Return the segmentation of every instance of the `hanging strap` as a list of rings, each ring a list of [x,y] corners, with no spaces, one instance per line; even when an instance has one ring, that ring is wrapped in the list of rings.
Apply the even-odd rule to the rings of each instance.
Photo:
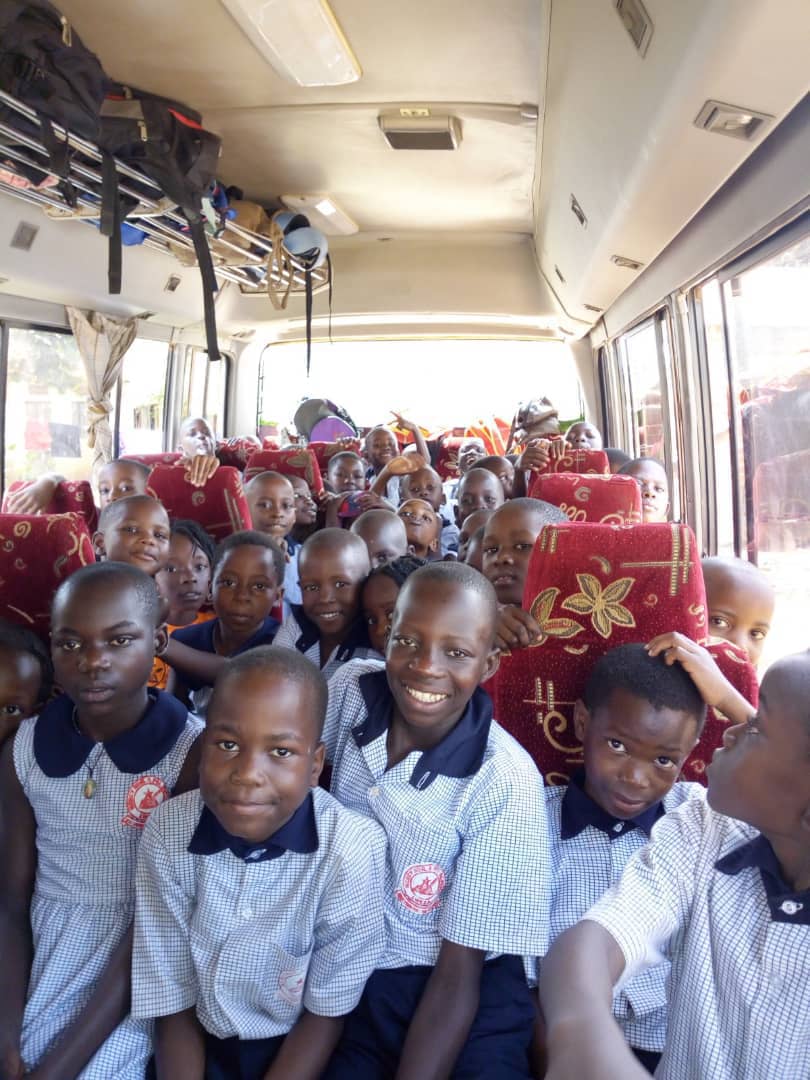
[[[113,294],[120,294],[122,285],[121,201],[119,196],[117,171],[112,154],[102,150],[102,177],[101,210],[99,224],[100,232],[108,238],[108,293]]]
[[[306,370],[307,378],[309,378],[310,372],[311,344],[311,334],[313,299],[312,272],[308,268],[305,272],[305,306],[307,351],[306,360]]]
[[[193,241],[202,281],[204,308],[204,317],[208,356],[209,361],[217,361],[222,358],[218,348],[215,312],[214,297],[218,287],[208,244],[206,239],[203,220],[196,214],[193,221],[187,214],[191,237]]]
[[[42,143],[48,155],[49,164],[52,172],[60,178],[59,188],[65,200],[72,209],[77,207],[77,198],[75,189],[69,179],[69,148],[67,142],[57,138],[50,119],[37,110],[36,114],[39,122]]]

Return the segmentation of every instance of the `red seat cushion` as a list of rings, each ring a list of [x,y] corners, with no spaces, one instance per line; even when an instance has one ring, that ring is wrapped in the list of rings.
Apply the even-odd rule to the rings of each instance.
[[[263,447],[258,437],[244,436],[237,438],[217,442],[216,453],[221,465],[233,467],[243,471],[251,454]]]
[[[58,515],[0,515],[0,617],[33,630],[47,643],[50,626],[50,609],[54,593],[63,580],[80,567],[95,563],[95,557],[86,523],[79,514],[67,513]]]
[[[572,449],[566,443],[566,451],[562,457],[551,459],[545,468],[538,471],[538,475],[561,473],[566,473],[610,475],[610,469],[608,457],[603,450],[583,449]]]
[[[157,465],[168,465],[175,464],[181,460],[183,455],[179,452],[165,452],[161,453],[125,454],[121,456],[127,460],[136,461],[148,466],[151,468]]]
[[[152,470],[149,480],[149,491],[163,503],[171,517],[196,520],[216,541],[221,541],[231,534],[251,527],[250,511],[243,491],[241,473],[232,467],[221,466],[203,487],[193,487],[185,478],[185,469],[176,465],[157,465]]]
[[[443,480],[453,479],[459,477],[458,454],[459,449],[464,442],[468,441],[466,437],[450,436],[444,436],[439,439],[438,451],[434,465],[435,469]]]
[[[345,446],[340,447],[333,443],[314,441],[308,443],[307,448],[311,450],[315,456],[322,474],[326,472],[330,460],[337,452],[346,451],[360,453],[361,443],[359,439],[348,441]]]
[[[267,450],[276,450],[281,449],[277,440],[267,436],[262,440],[262,444],[261,448]]]
[[[58,484],[52,500],[44,509],[44,513],[51,514],[77,513],[83,518],[91,535],[96,530],[98,521],[98,511],[95,505],[91,485],[87,480],[79,481],[63,481]],[[2,512],[7,513],[7,496],[27,486],[31,481],[15,481],[8,488],[3,498]]]
[[[249,457],[245,470],[244,477],[246,482],[265,471],[275,471],[287,476],[296,476],[305,480],[314,496],[319,496],[323,490],[322,474],[315,453],[310,449],[297,447],[281,450],[264,450],[256,451]]]
[[[530,497],[541,499],[560,507],[573,522],[589,522],[607,524],[632,524],[642,522],[640,487],[632,477],[573,473],[552,473],[536,475],[530,487]]]

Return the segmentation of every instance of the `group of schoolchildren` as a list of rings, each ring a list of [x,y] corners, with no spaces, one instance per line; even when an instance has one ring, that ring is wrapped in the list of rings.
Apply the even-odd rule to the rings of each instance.
[[[401,455],[391,431],[375,427],[366,438],[364,456],[340,447],[327,468],[328,493],[319,504],[301,479],[263,472],[246,486],[254,527],[214,546],[197,523],[174,521],[146,491],[148,469],[121,459],[101,469],[97,562],[64,580],[53,599],[50,652],[23,628],[0,627],[0,839],[5,880],[0,899],[0,1078],[402,1078],[666,1078],[712,1080],[810,1077],[810,652],[788,657],[767,669],[756,713],[722,676],[706,650],[677,632],[607,651],[591,669],[573,717],[585,764],[566,787],[548,787],[481,685],[497,670],[500,651],[529,646],[540,630],[521,605],[529,555],[544,524],[565,519],[559,509],[525,495],[526,474],[558,451],[554,440],[532,438],[517,460],[490,456],[473,440],[461,449],[459,481],[442,484],[418,435],[416,456]],[[764,576],[744,562],[708,558],[704,564],[710,633],[740,645],[756,664],[773,615],[773,595]],[[677,779],[700,734],[709,704],[731,721],[703,787]],[[616,454],[618,469],[638,479],[646,521],[667,520],[667,475],[657,462]],[[190,473],[200,483],[216,467],[208,425],[195,418],[182,427]],[[585,422],[568,430],[569,445],[601,446],[599,431]]]

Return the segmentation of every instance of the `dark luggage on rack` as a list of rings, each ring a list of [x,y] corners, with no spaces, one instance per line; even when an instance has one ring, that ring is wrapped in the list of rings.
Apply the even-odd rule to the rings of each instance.
[[[101,230],[110,240],[109,284],[111,292],[121,292],[121,222],[132,205],[121,199],[113,157],[144,175],[181,210],[188,224],[202,278],[207,346],[210,361],[220,359],[216,335],[214,300],[217,285],[202,216],[202,200],[216,174],[221,144],[219,137],[202,128],[200,115],[184,105],[137,89],[115,84],[109,91],[101,107],[101,121],[98,143],[102,153],[103,184]]]
[[[42,144],[48,155],[47,163],[42,159],[42,171],[22,164],[14,166],[22,174],[38,185],[49,171],[59,177],[62,194],[71,207],[76,205],[76,193],[68,178],[71,150],[54,132],[53,123],[58,124],[81,138],[95,142],[99,132],[99,113],[109,82],[96,56],[88,50],[67,19],[48,0],[0,0],[0,89],[16,98],[35,113],[38,121],[28,120],[10,106],[0,103],[0,121]],[[0,143],[15,147],[14,138],[0,134]],[[28,156],[36,158],[36,152],[18,143]]]

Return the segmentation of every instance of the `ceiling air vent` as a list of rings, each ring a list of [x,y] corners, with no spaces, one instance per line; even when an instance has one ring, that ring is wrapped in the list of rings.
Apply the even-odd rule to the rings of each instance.
[[[24,251],[30,251],[39,230],[38,226],[33,225],[22,220],[18,225],[11,239],[10,246],[13,248]]]
[[[641,0],[615,0],[616,10],[635,47],[642,57],[646,54],[653,32],[653,24]]]
[[[773,120],[771,115],[715,101],[710,99],[703,106],[694,122],[695,126],[704,130],[744,140],[748,140],[760,132],[761,128]]]
[[[379,115],[379,126],[389,146],[396,150],[453,150],[457,148],[462,138],[461,125],[457,117],[445,116],[404,116],[398,112]]]
[[[615,254],[611,256],[610,261],[618,267],[624,268],[636,271],[642,269],[644,263],[640,261],[627,257]]]

